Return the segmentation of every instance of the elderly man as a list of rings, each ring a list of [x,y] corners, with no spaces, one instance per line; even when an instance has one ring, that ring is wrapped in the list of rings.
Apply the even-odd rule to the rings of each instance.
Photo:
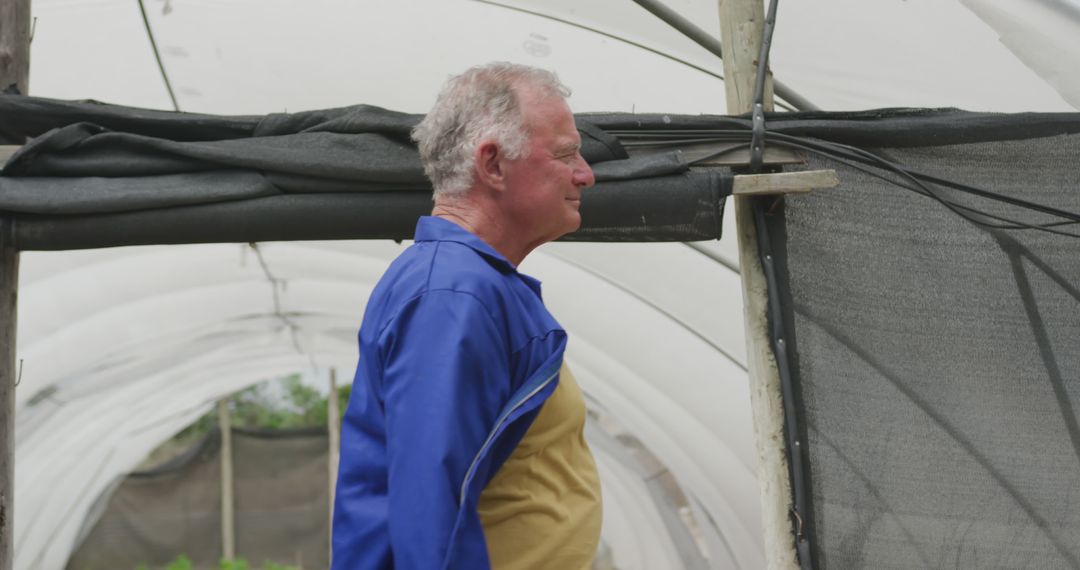
[[[539,282],[516,269],[530,251],[579,227],[581,192],[595,180],[580,152],[581,139],[564,98],[569,94],[552,73],[524,66],[500,63],[473,68],[448,82],[430,113],[414,130],[424,168],[435,189],[433,214],[419,220],[413,244],[392,264],[373,291],[359,333],[360,360],[344,422],[333,534],[333,570],[402,569],[540,569],[577,570],[589,568],[599,539],[601,513],[599,484],[593,459],[583,437],[585,410],[580,389],[561,363],[568,335],[543,306]]]

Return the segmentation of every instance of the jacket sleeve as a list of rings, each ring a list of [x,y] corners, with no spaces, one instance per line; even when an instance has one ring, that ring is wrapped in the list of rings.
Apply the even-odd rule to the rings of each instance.
[[[387,433],[389,533],[396,570],[428,570],[441,568],[461,499],[462,481],[511,394],[509,371],[509,348],[502,327],[478,299],[467,293],[451,291],[431,291],[409,303],[380,335],[380,350],[383,360],[383,390]],[[484,555],[484,560],[469,561],[469,568],[487,568],[486,548],[470,549]],[[484,540],[482,536],[463,537],[468,540]]]

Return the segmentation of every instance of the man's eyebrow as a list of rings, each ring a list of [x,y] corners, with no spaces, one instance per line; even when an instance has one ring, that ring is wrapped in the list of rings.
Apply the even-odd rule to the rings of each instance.
[[[557,148],[557,153],[560,154],[580,151],[582,145],[579,143],[570,143]]]

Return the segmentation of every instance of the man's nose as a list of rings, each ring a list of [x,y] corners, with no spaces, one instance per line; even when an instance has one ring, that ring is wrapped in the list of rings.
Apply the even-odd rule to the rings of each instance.
[[[575,170],[574,175],[574,184],[579,187],[586,188],[593,186],[595,183],[595,176],[589,164],[582,158],[579,165]]]

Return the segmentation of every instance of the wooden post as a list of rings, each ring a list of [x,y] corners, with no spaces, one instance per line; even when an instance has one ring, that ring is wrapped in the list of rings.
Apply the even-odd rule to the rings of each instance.
[[[329,381],[330,385],[330,392],[328,396],[328,420],[329,447],[328,451],[329,491],[329,515],[330,521],[329,546],[332,559],[332,535],[333,515],[336,492],[336,485],[340,454],[340,414],[338,400],[338,389],[336,377],[336,368],[331,368]]]
[[[17,304],[19,256],[12,243],[13,226],[10,219],[0,216],[0,570],[11,570],[13,559],[13,536],[14,498],[13,487],[14,465],[14,413],[15,387],[17,380],[15,363],[16,357],[15,345],[16,341]]]
[[[221,470],[221,515],[223,558],[230,560],[234,560],[236,556],[235,549],[234,491],[232,446],[231,435],[231,424],[228,406],[228,399],[222,399],[217,404],[221,444],[220,454]]]
[[[16,377],[16,357],[17,303],[19,254],[14,245],[12,220],[0,214],[0,570],[11,570],[13,562],[14,479],[14,405]],[[21,93],[28,94],[31,0],[0,0],[0,91],[13,85]]]
[[[734,196],[744,303],[744,315],[756,445],[758,456],[758,477],[761,499],[765,554],[768,569],[798,569],[789,515],[791,504],[791,492],[786,453],[783,410],[779,374],[769,343],[767,313],[768,292],[766,280],[760,264],[752,204],[753,196]],[[765,17],[762,0],[719,0],[719,7],[727,108],[728,115],[747,113],[752,108],[758,53],[760,48]],[[766,112],[773,109],[771,72],[767,78],[763,102]]]
[[[14,85],[21,94],[28,94],[29,63],[30,55],[30,20],[31,0],[0,0],[0,90],[5,90]]]

